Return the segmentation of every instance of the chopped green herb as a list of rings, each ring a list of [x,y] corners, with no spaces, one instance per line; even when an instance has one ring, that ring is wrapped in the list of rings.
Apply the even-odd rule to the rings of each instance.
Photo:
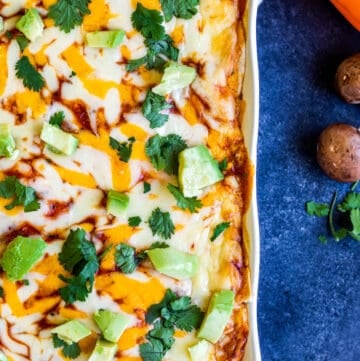
[[[159,241],[155,242],[150,246],[149,250],[165,248],[169,248],[169,245],[167,243],[163,242],[157,242]]]
[[[139,216],[135,216],[133,217],[129,217],[128,221],[128,225],[131,227],[135,227],[139,226],[142,220],[141,219]]]
[[[74,71],[72,71],[70,75],[70,79],[71,78],[77,75],[78,74]]]
[[[59,128],[61,128],[61,126],[65,118],[65,115],[63,111],[60,111],[55,113],[50,117],[49,124],[50,124]]]
[[[328,216],[329,212],[329,207],[327,204],[321,203],[317,203],[313,201],[310,201],[306,203],[306,210],[309,215],[312,215],[320,217]]]
[[[60,29],[67,33],[77,26],[81,25],[83,21],[84,16],[91,13],[88,6],[91,0],[58,0],[55,4],[49,7],[48,17],[55,21],[55,25],[60,27]]]
[[[134,272],[136,268],[141,262],[145,260],[147,256],[145,252],[140,252],[137,254],[135,248],[130,246],[125,243],[121,243],[116,247],[115,260],[116,264],[124,274],[125,273],[128,274]]]
[[[15,67],[16,69],[16,76],[23,81],[24,86],[31,90],[39,91],[43,88],[45,84],[45,80],[42,76],[31,63],[27,56],[22,56],[17,62]]]
[[[230,223],[228,222],[224,222],[217,225],[216,226],[210,239],[212,243],[214,240],[221,235],[226,229],[230,227]]]
[[[0,286],[0,298],[4,297],[4,291],[3,287]]]
[[[37,197],[34,189],[30,187],[22,185],[19,180],[14,176],[7,176],[4,180],[0,182],[0,197],[7,199],[12,199],[11,203],[8,204],[4,207],[8,210],[10,210],[17,206],[23,206],[25,212],[30,212],[38,210],[40,208],[40,204]]]
[[[30,284],[29,280],[25,279],[23,280],[22,281],[23,285],[28,286]]]
[[[360,193],[350,192],[348,192],[344,199],[341,203],[338,204],[337,209],[338,210],[341,212],[345,212],[359,208],[360,208]]]
[[[223,172],[227,169],[228,163],[228,162],[227,158],[225,158],[220,162],[218,163],[220,171]]]
[[[20,35],[16,37],[16,40],[19,46],[21,52],[23,52],[28,45],[30,41],[23,35]]]
[[[177,175],[178,171],[178,164],[179,166],[178,157],[179,153],[187,147],[187,146],[183,139],[179,135],[175,134],[170,134],[163,137],[157,134],[149,139],[146,143],[145,148],[146,155],[150,158],[151,162],[157,170],[163,170],[167,173]]]
[[[160,127],[165,124],[168,120],[169,116],[167,114],[159,113],[164,110],[172,108],[171,104],[167,103],[165,97],[154,93],[150,90],[148,91],[144,102],[142,106],[142,111],[145,118],[149,120],[150,124],[150,128],[156,128]]]
[[[151,215],[148,221],[150,227],[153,235],[158,235],[164,239],[170,239],[172,234],[174,234],[175,227],[171,219],[170,214],[169,212],[162,212],[160,208],[159,207],[154,210],[153,210]]]
[[[197,7],[199,4],[199,0],[160,0],[164,14],[165,19],[168,23],[172,18],[173,16],[184,19],[189,19],[193,17],[198,11]]]
[[[74,276],[71,278],[67,278],[62,275],[59,276],[60,279],[67,283],[67,285],[59,290],[61,298],[68,304],[73,304],[76,300],[85,301],[88,295],[92,290],[95,274],[98,270],[99,264],[94,244],[86,239],[86,234],[84,230],[80,228],[75,230],[71,230],[69,235],[66,240],[58,257],[61,265]]]
[[[143,185],[143,193],[145,193],[145,194],[149,192],[150,192],[151,188],[151,184],[146,182],[144,182]]]
[[[109,144],[113,149],[117,151],[118,156],[121,161],[128,162],[131,156],[133,144],[135,142],[135,138],[134,137],[130,137],[127,142],[120,142],[115,139],[111,137],[110,136],[110,140]]]
[[[170,183],[167,187],[168,189],[175,198],[177,202],[177,206],[182,209],[186,210],[187,209],[192,213],[197,213],[198,211],[202,206],[202,204],[200,200],[199,200],[195,197],[184,197],[184,196],[180,190],[179,187],[177,187],[171,184]]]
[[[73,359],[77,358],[79,356],[81,352],[80,348],[78,344],[74,342],[70,343],[68,343],[62,339],[56,334],[52,334],[52,338],[53,344],[55,348],[62,348],[62,352],[64,356],[68,358]]]
[[[11,31],[7,30],[5,33],[6,38],[10,40],[14,38],[14,36]]]

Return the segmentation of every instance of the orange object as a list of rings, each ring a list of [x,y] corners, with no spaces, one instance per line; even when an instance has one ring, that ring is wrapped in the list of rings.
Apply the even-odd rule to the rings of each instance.
[[[333,4],[342,14],[359,32],[360,30],[360,1],[358,0],[330,0]]]

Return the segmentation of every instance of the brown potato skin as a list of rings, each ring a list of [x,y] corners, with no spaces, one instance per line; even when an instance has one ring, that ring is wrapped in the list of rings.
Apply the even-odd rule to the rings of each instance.
[[[339,66],[336,73],[335,78],[335,86],[337,91],[342,98],[347,102],[351,104],[360,104],[360,52],[344,60]]]
[[[337,123],[331,125],[324,129],[319,138],[317,146],[317,162],[326,174],[330,177],[341,182],[354,182],[360,179],[360,130],[350,125],[341,123]]]

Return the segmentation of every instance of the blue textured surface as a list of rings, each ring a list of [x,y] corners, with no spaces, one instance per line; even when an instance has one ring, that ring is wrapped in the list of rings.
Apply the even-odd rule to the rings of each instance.
[[[315,144],[320,131],[327,125],[340,120],[360,127],[360,106],[347,105],[338,98],[333,89],[333,78],[337,65],[347,56],[360,51],[360,36],[326,0],[264,0],[258,12],[258,48],[260,72],[260,125],[258,155],[258,195],[261,230],[261,266],[259,296],[259,327],[263,361],[360,361],[360,242],[350,240],[322,245],[316,237],[326,230],[326,220],[305,215],[304,205],[307,200],[330,201],[334,189],[344,194],[350,186],[327,179],[315,162]]]

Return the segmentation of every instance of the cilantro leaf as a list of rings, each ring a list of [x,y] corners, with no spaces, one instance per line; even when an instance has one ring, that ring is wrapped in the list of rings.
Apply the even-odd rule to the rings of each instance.
[[[151,129],[160,127],[168,121],[169,115],[160,113],[161,111],[172,108],[171,104],[167,103],[165,97],[154,93],[150,90],[148,91],[144,102],[142,106],[142,111],[145,118],[149,120]]]
[[[59,128],[61,128],[61,126],[65,118],[65,115],[63,111],[60,111],[55,113],[50,117],[49,121],[49,125],[50,124]]]
[[[167,243],[163,242],[158,242],[159,241],[152,243],[152,244],[149,248],[149,250],[158,249],[170,248],[169,247],[169,245]]]
[[[145,148],[146,155],[150,158],[151,162],[157,170],[163,170],[167,173],[177,175],[178,171],[178,157],[179,153],[187,147],[186,143],[184,141],[179,135],[174,134],[170,134],[163,137],[157,134],[149,139],[146,143]]]
[[[134,137],[130,137],[127,142],[121,142],[121,143],[115,139],[111,137],[110,138],[109,144],[115,151],[116,149],[118,157],[121,161],[128,162],[131,156],[133,144],[135,142],[135,138]]]
[[[177,202],[177,206],[182,209],[186,210],[187,209],[192,213],[197,213],[198,209],[202,207],[202,204],[200,200],[199,200],[195,197],[185,197],[182,193],[179,188],[171,184],[170,183],[167,187],[167,188],[175,198]]]
[[[151,184],[146,182],[144,182],[143,185],[143,193],[145,194],[149,192],[150,192],[151,188]]]
[[[139,252],[137,255],[135,248],[130,246],[125,243],[121,243],[116,247],[115,258],[115,262],[122,272],[128,274],[134,272],[137,266],[148,257],[145,252]]]
[[[188,19],[192,18],[197,12],[197,7],[199,4],[199,0],[160,0],[164,14],[165,19],[168,23],[172,18],[174,16],[179,18]]]
[[[225,222],[218,224],[214,229],[213,233],[210,239],[212,243],[218,236],[219,236],[228,228],[230,227],[230,223],[228,222]]]
[[[39,91],[43,88],[45,84],[45,80],[42,76],[31,63],[27,56],[22,56],[17,62],[15,67],[16,71],[16,76],[23,81],[24,86],[31,90]]]
[[[319,203],[312,201],[310,201],[306,203],[306,211],[309,215],[321,217],[328,216],[329,212],[329,208],[328,204]]]
[[[82,229],[79,228],[75,230],[71,230],[69,235],[66,240],[58,257],[61,265],[75,277],[71,278],[67,278],[62,275],[59,276],[60,279],[67,283],[67,285],[59,290],[60,295],[66,303],[71,304],[77,300],[84,301],[92,290],[95,274],[98,270],[99,266],[99,262],[96,254],[96,250],[94,244],[86,239],[86,232]]]
[[[131,227],[135,227],[139,226],[139,225],[141,222],[141,218],[137,216],[133,216],[135,217],[129,217],[128,221],[128,225]]]
[[[353,229],[352,228],[352,233],[358,235],[360,234],[360,208],[356,208],[358,209],[352,209],[350,212],[350,218]]]
[[[68,358],[73,359],[77,358],[79,356],[81,352],[80,348],[78,344],[74,342],[70,343],[68,343],[62,339],[56,334],[52,334],[52,338],[53,344],[55,348],[62,348],[62,352],[64,356]]]
[[[0,298],[4,297],[4,291],[3,287],[0,286]]]
[[[153,210],[151,215],[148,221],[150,227],[153,235],[158,235],[163,238],[166,239],[170,239],[172,234],[174,234],[175,227],[171,219],[170,214],[169,212],[162,212],[160,208],[159,207],[154,210]]]
[[[227,169],[228,163],[228,162],[227,158],[224,158],[223,160],[218,163],[219,168],[221,172],[223,172]]]
[[[137,30],[146,38],[151,38],[155,40],[161,40],[165,35],[165,30],[162,25],[163,17],[159,11],[145,8],[141,3],[137,3],[137,6],[131,17],[132,24],[136,30]]]
[[[30,41],[23,35],[20,35],[15,38],[15,39],[17,42],[19,46],[21,52],[23,52],[28,45]]]
[[[340,212],[344,212],[359,208],[360,208],[360,193],[350,192],[349,191],[343,201],[339,204],[338,204],[337,208]]]
[[[54,5],[50,6],[48,16],[55,21],[55,25],[60,27],[60,29],[67,33],[77,26],[82,24],[84,16],[91,13],[88,6],[91,0],[58,0]]]
[[[4,207],[8,210],[10,210],[17,206],[24,206],[24,212],[30,212],[38,210],[40,208],[40,204],[37,197],[34,189],[30,187],[24,185],[20,183],[18,179],[14,176],[7,176],[4,180],[0,182],[0,197],[7,199],[14,199]]]

